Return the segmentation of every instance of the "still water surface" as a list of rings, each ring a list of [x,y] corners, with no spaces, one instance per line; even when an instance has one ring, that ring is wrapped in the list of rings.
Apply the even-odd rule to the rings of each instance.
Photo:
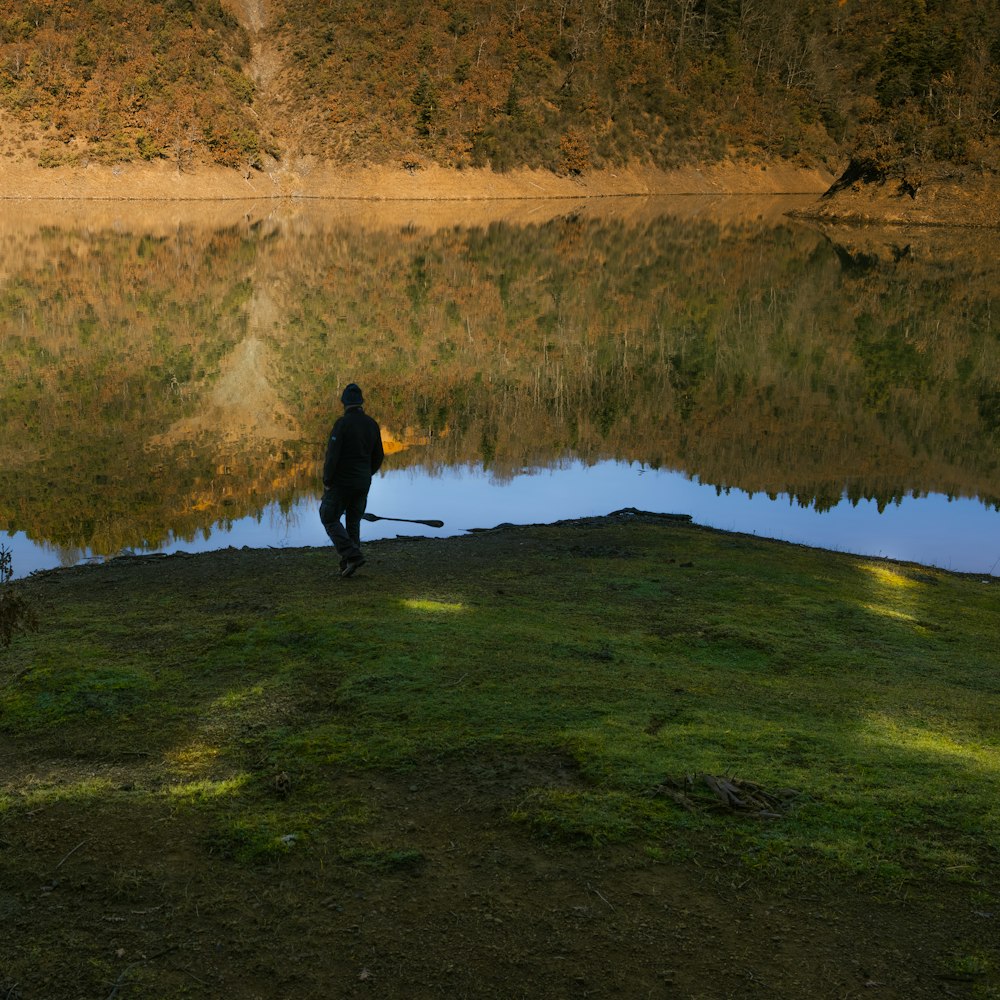
[[[1000,567],[1000,332],[995,320],[1000,271],[996,253],[963,232],[826,231],[786,218],[787,200],[686,199],[493,206],[367,205],[148,207],[28,210],[0,222],[0,418],[0,523],[18,575],[128,551],[201,551],[221,547],[326,545],[316,514],[318,462],[342,383],[360,381],[392,452],[371,493],[370,509],[385,516],[444,519],[441,531],[384,522],[364,525],[365,537],[452,534],[505,522],[538,523],[633,508],[691,514],[699,523],[824,547],[988,574]]]

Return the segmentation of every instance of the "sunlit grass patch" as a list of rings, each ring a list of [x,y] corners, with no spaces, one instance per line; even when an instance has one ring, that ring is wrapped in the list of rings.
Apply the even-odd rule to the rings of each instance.
[[[865,603],[861,606],[866,610],[878,615],[893,619],[910,624],[917,624],[917,619],[912,615],[888,606],[869,603]]]
[[[859,563],[859,569],[870,575],[875,582],[881,586],[893,590],[909,590],[917,588],[921,585],[911,577],[900,571],[891,567],[872,563]]]
[[[194,742],[185,746],[168,751],[164,756],[169,767],[178,772],[187,774],[203,772],[214,766],[222,754],[221,747],[214,745],[210,745],[200,742]]]
[[[204,802],[213,799],[239,794],[248,784],[249,778],[248,774],[240,774],[229,778],[216,780],[203,779],[171,785],[167,793],[171,799],[187,803]]]
[[[215,700],[213,707],[226,710],[238,710],[256,707],[262,700],[266,689],[262,682],[248,687],[230,690],[225,692]]]
[[[980,773],[985,780],[994,779],[1000,774],[1000,744],[987,745],[971,738],[962,741],[953,733],[927,725],[908,723],[881,713],[872,713],[866,718],[864,727],[860,734],[861,738],[871,746],[898,753],[903,752],[918,754],[936,767],[944,763],[955,764],[971,768]]]
[[[451,614],[467,610],[465,604],[445,602],[429,599],[404,599],[400,604],[410,610],[428,613],[438,613]]]
[[[29,782],[20,787],[11,787],[9,791],[0,797],[0,814],[6,811],[15,809],[26,812],[46,807],[59,802],[74,803],[83,805],[102,800],[114,790],[114,783],[105,778],[89,777],[75,781],[48,781],[41,783]]]

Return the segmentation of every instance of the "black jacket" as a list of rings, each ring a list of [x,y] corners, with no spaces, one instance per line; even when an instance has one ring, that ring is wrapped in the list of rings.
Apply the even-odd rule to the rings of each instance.
[[[323,485],[326,490],[337,488],[365,489],[370,485],[371,477],[380,467],[384,458],[384,453],[379,424],[359,407],[351,407],[334,424],[328,442],[323,471]]]

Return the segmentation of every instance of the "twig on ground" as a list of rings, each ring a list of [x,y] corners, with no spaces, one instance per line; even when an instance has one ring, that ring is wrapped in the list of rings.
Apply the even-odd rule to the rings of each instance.
[[[70,850],[58,863],[55,867],[57,871],[65,862],[71,856],[81,847],[88,842],[89,838],[86,838]]]
[[[615,910],[615,907],[595,888],[589,885],[586,887],[592,892],[600,899],[613,911]]]

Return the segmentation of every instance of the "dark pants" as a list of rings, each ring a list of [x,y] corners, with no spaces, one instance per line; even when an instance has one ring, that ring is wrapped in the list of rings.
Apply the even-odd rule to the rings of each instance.
[[[320,518],[328,535],[342,558],[354,559],[360,556],[360,523],[366,508],[369,486],[362,488],[338,487],[324,492],[319,511]],[[341,520],[343,516],[346,522],[346,530]]]

